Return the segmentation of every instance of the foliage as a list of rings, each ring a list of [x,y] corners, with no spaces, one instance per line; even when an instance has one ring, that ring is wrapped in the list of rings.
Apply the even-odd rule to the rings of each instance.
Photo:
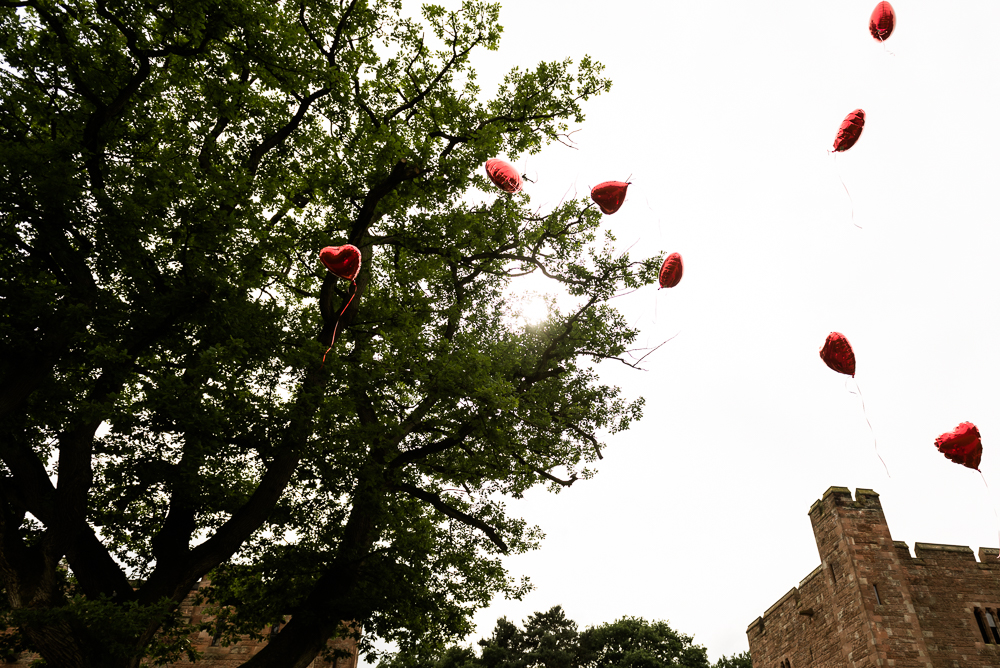
[[[363,623],[363,645],[377,637],[408,646],[442,644],[469,631],[471,613],[496,595],[521,596],[529,585],[506,574],[498,557],[535,548],[542,534],[503,505],[539,483],[557,490],[589,477],[606,435],[628,427],[642,409],[599,381],[593,362],[620,358],[637,334],[607,302],[616,292],[652,282],[656,264],[616,254],[591,202],[570,199],[547,211],[533,210],[528,195],[497,195],[481,171],[486,158],[536,152],[583,120],[581,102],[610,88],[599,64],[586,57],[512,69],[491,100],[481,94],[470,59],[475,50],[499,48],[498,5],[469,0],[453,11],[431,4],[410,18],[397,0],[137,0],[8,0],[0,3],[0,577],[11,608],[9,620],[52,666],[136,666],[142,657],[185,650],[168,639],[178,605],[197,580],[214,570],[210,600],[233,611],[223,621],[229,634],[257,632],[288,614],[293,618],[249,666],[305,664],[351,619]],[[533,272],[567,294],[537,326],[518,320],[515,284]],[[346,242],[362,249],[363,269],[352,288],[317,265],[319,248]],[[57,575],[66,563],[73,581]]]
[[[712,665],[712,668],[753,668],[751,657],[749,651],[744,652],[730,656],[723,655],[717,662]]]
[[[481,641],[481,657],[477,665],[493,668],[512,668],[541,665],[553,668],[568,668],[579,665],[579,636],[576,623],[566,618],[561,606],[555,606],[551,610],[534,614],[527,619],[523,630],[504,618],[499,619],[492,636]]]
[[[693,644],[693,638],[676,632],[664,621],[647,621],[641,618],[628,617],[579,631],[575,622],[566,618],[561,606],[556,606],[546,612],[535,614],[526,619],[523,630],[505,618],[499,618],[492,635],[479,641],[480,651],[478,657],[471,648],[452,646],[445,649],[400,652],[379,668],[407,668],[419,666],[430,668],[710,668],[705,648]]]
[[[705,648],[693,644],[693,637],[674,632],[665,621],[648,622],[642,618],[624,617],[616,621],[589,629],[582,634],[581,644],[584,648],[588,666],[595,668],[627,667],[632,668],[665,668],[674,667],[695,668],[709,668]]]

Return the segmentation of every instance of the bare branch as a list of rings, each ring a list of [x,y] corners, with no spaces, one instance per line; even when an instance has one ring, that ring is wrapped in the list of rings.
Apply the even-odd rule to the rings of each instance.
[[[647,371],[647,369],[640,368],[639,365],[643,360],[664,345],[678,336],[680,332],[678,332],[653,348],[633,363],[618,357],[599,353],[595,351],[585,350],[577,351],[582,355],[587,355],[595,358],[619,361],[628,366],[638,370]],[[643,348],[637,350],[647,350]]]

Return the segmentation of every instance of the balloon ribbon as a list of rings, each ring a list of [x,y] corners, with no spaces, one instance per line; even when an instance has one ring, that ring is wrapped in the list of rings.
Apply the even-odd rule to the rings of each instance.
[[[886,470],[887,476],[891,478],[886,464],[878,451],[877,444],[877,439],[870,421],[867,415],[865,404],[859,385],[854,378],[854,384],[857,391],[851,391],[848,387],[848,391],[852,393],[856,393],[861,401],[864,416],[872,434],[875,453],[878,457]]]
[[[998,539],[1000,539],[1000,515],[998,515],[996,506],[995,501],[993,506],[995,517],[997,518],[998,526]],[[979,471],[987,490],[991,497],[992,497],[991,491],[985,478],[985,475],[980,471]],[[1000,560],[1000,555],[999,553],[997,559]]]
[[[356,281],[352,280],[353,289],[349,298],[337,318],[332,336],[330,345],[323,355],[321,366],[322,370],[327,355],[330,351],[335,343],[337,331],[339,326],[339,322],[344,313],[353,300],[357,290]]]

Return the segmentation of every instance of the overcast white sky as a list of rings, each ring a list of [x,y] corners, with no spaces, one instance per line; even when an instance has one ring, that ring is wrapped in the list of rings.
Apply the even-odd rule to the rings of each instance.
[[[537,589],[522,602],[499,601],[477,616],[480,634],[489,634],[500,614],[517,621],[559,603],[582,627],[633,615],[665,620],[707,647],[711,659],[747,649],[745,627],[820,563],[806,510],[831,484],[879,491],[894,540],[997,547],[1000,464],[998,317],[998,57],[993,36],[1000,21],[1000,2],[945,3],[898,0],[896,29],[884,48],[866,30],[876,0],[733,2],[628,2],[503,0],[501,50],[474,59],[487,93],[510,66],[588,54],[606,64],[614,90],[588,104],[576,151],[556,146],[517,164],[540,178],[527,186],[533,205],[553,205],[573,183],[582,192],[602,181],[633,178],[625,206],[605,221],[634,256],[679,251],[686,265],[680,286],[657,293],[654,285],[618,302],[651,343],[681,333],[648,360],[646,373],[605,363],[603,378],[647,399],[646,417],[629,432],[612,436],[597,477],[556,496],[540,491],[510,506],[548,533],[540,551],[508,560],[512,573],[529,575]],[[868,415],[892,478],[878,460],[859,400],[817,355],[829,331],[842,331],[853,344]],[[976,422],[984,437],[983,473],[994,486],[990,494],[977,473],[946,461],[934,448],[934,438],[963,421]],[[826,153],[843,118],[857,107],[868,113],[864,133],[855,147],[835,159]]]

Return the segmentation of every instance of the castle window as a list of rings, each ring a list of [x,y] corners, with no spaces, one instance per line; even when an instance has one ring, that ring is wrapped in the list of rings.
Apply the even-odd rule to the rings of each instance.
[[[878,590],[877,585],[873,584],[873,591],[875,596],[876,604],[878,605],[882,605],[882,604]]]
[[[219,614],[215,621],[216,629],[211,641],[210,646],[214,647],[218,646],[222,636],[225,623],[228,616],[228,610],[223,609]]]
[[[975,617],[984,642],[987,644],[994,644],[994,642],[991,638],[983,618],[983,611],[978,607],[974,609],[974,615]]]
[[[835,569],[833,563],[830,563],[829,566],[830,573],[834,584],[835,584],[837,579]]]
[[[1000,644],[1000,631],[998,631],[997,625],[993,615],[988,608],[985,612],[986,618],[994,639],[997,644]]]

